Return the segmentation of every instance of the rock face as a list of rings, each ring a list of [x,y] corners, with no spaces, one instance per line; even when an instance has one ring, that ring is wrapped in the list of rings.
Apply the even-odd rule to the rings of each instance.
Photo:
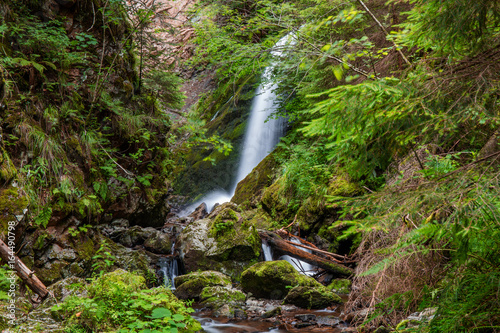
[[[226,275],[216,271],[204,271],[202,272],[193,272],[185,275],[179,276],[175,278],[175,284],[177,287],[174,293],[178,298],[183,299],[199,299],[202,292],[206,287],[213,287],[217,286],[224,287],[231,287],[231,281],[230,277]]]
[[[216,270],[232,276],[237,276],[254,261],[259,258],[261,250],[261,241],[255,228],[242,222],[242,219],[234,204],[227,203],[216,209],[220,212],[216,217],[212,213],[209,218],[195,221],[187,226],[183,231],[177,240],[176,247],[179,252],[184,264],[186,271],[191,272],[199,269],[204,270]]]
[[[308,286],[315,287],[321,285],[312,278],[302,275],[295,270],[291,264],[283,260],[278,261],[260,262],[252,266],[243,272],[241,276],[241,284],[245,292],[250,293],[257,298],[282,299],[287,295],[290,287],[297,286]]]
[[[284,302],[290,304],[303,308],[312,309],[319,309],[327,307],[334,303],[343,303],[340,297],[332,292],[322,285],[318,284],[317,286],[299,286],[295,287],[289,291],[288,295],[285,297]]]

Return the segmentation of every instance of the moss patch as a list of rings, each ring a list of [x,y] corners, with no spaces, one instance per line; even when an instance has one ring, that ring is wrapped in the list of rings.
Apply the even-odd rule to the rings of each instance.
[[[295,270],[291,264],[283,260],[278,261],[260,262],[252,266],[243,272],[241,276],[241,284],[245,292],[250,292],[256,297],[260,298],[281,299],[288,293],[289,288],[297,285],[306,286],[321,286],[318,282],[311,278],[300,274]]]
[[[322,285],[317,286],[297,286],[290,290],[290,291],[284,300],[284,303],[288,304],[292,304],[302,308],[313,309],[319,309],[324,308],[333,304],[334,303],[343,303],[340,297],[332,292]]]
[[[26,196],[21,194],[18,188],[11,186],[8,188],[0,190],[0,236],[4,237],[3,233],[8,230],[8,223],[11,221],[16,221],[16,215],[23,215],[23,210],[27,207],[28,203]]]
[[[198,299],[203,289],[207,287],[220,286],[231,286],[231,281],[229,277],[219,272],[213,271],[204,271],[202,272],[194,272],[184,275],[180,276],[175,279],[175,284],[177,287],[175,291],[175,295],[181,299]]]
[[[327,287],[328,289],[334,292],[342,294],[347,294],[351,291],[352,281],[348,279],[334,279]]]

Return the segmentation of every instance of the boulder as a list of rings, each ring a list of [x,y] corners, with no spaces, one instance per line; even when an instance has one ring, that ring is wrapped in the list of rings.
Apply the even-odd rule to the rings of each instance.
[[[252,266],[243,272],[241,276],[241,284],[245,292],[250,293],[259,298],[276,299],[283,299],[287,294],[290,287],[298,286],[322,286],[316,281],[310,277],[303,275],[296,271],[290,263],[284,260],[275,261],[260,262]]]
[[[239,276],[243,270],[249,266],[259,258],[261,250],[261,241],[256,229],[252,226],[242,222],[240,214],[236,212],[231,204],[223,204],[221,210],[217,207],[218,215],[209,215],[212,217],[192,222],[186,227],[177,239],[176,248],[179,252],[184,264],[186,271],[191,272],[199,269],[204,270],[216,270],[232,276]]]
[[[199,299],[201,293],[204,288],[216,286],[231,287],[231,281],[230,277],[226,275],[216,271],[204,271],[202,272],[194,272],[184,275],[176,277],[174,281],[177,287],[174,293],[178,298],[183,299]]]
[[[234,316],[234,310],[237,308],[241,308],[244,304],[246,299],[246,295],[239,290],[228,286],[214,286],[210,287],[205,287],[202,291],[200,295],[201,304],[210,308],[216,311],[223,307],[225,305],[229,306],[231,312]]]
[[[193,218],[193,221],[197,220],[202,219],[208,215],[207,206],[205,203],[201,203],[189,216],[189,217]]]
[[[297,306],[301,308],[312,309],[321,309],[329,306],[335,303],[343,303],[340,297],[332,292],[322,285],[318,283],[316,286],[297,286],[291,289],[285,298],[284,303],[293,305]]]
[[[144,243],[144,247],[148,250],[154,253],[161,254],[171,254],[172,248],[172,243],[168,234],[160,232],[156,232],[149,237]]]
[[[330,290],[336,293],[343,294],[347,294],[351,291],[352,281],[348,279],[335,279],[326,287]]]

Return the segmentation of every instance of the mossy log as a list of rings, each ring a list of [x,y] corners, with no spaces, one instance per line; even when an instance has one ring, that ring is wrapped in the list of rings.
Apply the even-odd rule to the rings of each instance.
[[[30,289],[34,292],[40,296],[41,300],[43,300],[50,294],[46,287],[34,274],[9,248],[1,239],[0,241],[0,256],[5,263],[9,263],[11,269],[13,269],[17,274]],[[14,264],[10,265],[11,261]]]
[[[292,257],[322,268],[338,277],[345,277],[353,274],[353,269],[339,264],[332,261],[308,252],[299,249],[285,241],[278,235],[268,231],[260,231],[258,235],[272,247],[274,251],[282,255],[288,255]]]

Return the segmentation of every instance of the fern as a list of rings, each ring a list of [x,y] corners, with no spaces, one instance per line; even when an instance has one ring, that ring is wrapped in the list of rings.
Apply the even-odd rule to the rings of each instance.
[[[47,226],[49,221],[52,216],[52,208],[51,208],[47,206],[43,208],[35,219],[34,221],[36,225],[41,226],[44,228]]]

